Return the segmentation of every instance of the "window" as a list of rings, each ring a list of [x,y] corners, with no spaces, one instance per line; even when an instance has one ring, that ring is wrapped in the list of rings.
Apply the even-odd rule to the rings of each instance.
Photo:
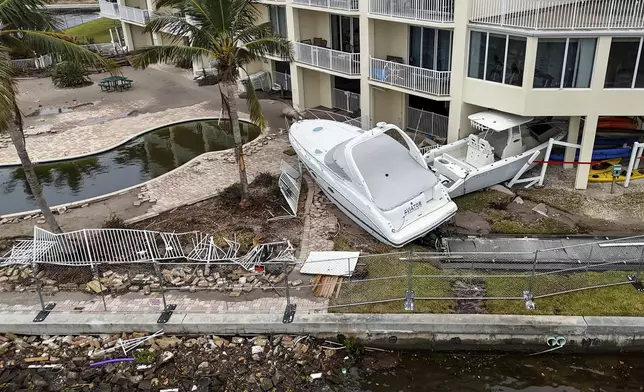
[[[410,55],[409,64],[418,67],[442,71],[446,71],[450,70],[451,64],[451,45],[452,35],[451,31],[411,26],[409,32],[410,41],[409,51]]]
[[[611,44],[604,88],[644,88],[644,70],[640,69],[644,66],[642,62],[642,38],[613,38]]]
[[[470,35],[470,43],[468,76],[474,78],[506,84],[518,86],[522,86],[526,46],[526,38],[501,34],[472,31]]]
[[[534,78],[533,83],[533,88],[589,88],[590,84],[594,62],[596,43],[596,38],[585,39],[569,38],[540,38],[538,43]]]
[[[336,15],[331,15],[331,17],[332,49],[350,53],[360,53],[359,38],[359,18]]]
[[[273,31],[283,37],[287,39],[286,20],[286,16],[285,7],[281,6],[269,5],[269,18],[271,23],[273,27]]]

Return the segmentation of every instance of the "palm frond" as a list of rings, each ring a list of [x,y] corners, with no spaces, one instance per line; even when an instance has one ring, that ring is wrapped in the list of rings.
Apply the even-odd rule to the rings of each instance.
[[[132,63],[135,68],[145,68],[154,63],[163,62],[194,61],[193,60],[203,55],[208,55],[210,52],[206,49],[198,47],[173,45],[171,46],[156,46],[143,48],[137,51],[136,55],[132,58]]]
[[[258,126],[263,130],[266,126],[266,121],[263,115],[261,105],[254,89],[252,81],[248,78],[244,84],[246,92],[246,100],[249,111],[250,119],[252,122]]]
[[[27,30],[1,30],[0,36],[9,35],[19,35],[23,44],[30,49],[40,54],[53,53],[59,56],[64,60],[77,62],[85,65],[94,66],[108,69],[111,73],[119,68],[113,61],[106,59],[100,55],[85,48],[63,39],[61,33]]]
[[[56,19],[44,6],[47,3],[43,0],[2,0],[0,3],[0,21],[4,28],[52,31],[59,27],[60,23]]]
[[[157,14],[157,17],[152,19],[146,25],[144,29],[144,33],[151,33],[161,32],[173,35],[175,39],[180,40],[188,34],[193,34],[198,33],[198,29],[183,18],[175,15],[163,14]]]
[[[9,125],[13,120],[14,116],[14,107],[16,91],[14,80],[15,76],[17,76],[17,72],[10,60],[9,49],[5,47],[0,47],[0,133],[6,130]]]
[[[246,43],[245,46],[249,53],[254,55],[253,61],[266,55],[274,55],[286,59],[293,60],[293,51],[292,46],[289,40],[278,35],[271,35],[273,36],[262,37]]]

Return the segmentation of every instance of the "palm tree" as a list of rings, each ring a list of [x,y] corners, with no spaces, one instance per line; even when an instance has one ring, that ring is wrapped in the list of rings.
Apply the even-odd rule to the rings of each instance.
[[[260,14],[250,0],[158,0],[156,4],[158,10],[163,7],[169,7],[180,14],[161,13],[147,24],[144,31],[150,33],[162,32],[172,34],[175,38],[171,45],[148,47],[138,51],[133,60],[134,66],[145,68],[152,63],[163,62],[185,62],[200,59],[211,59],[215,61],[218,74],[220,93],[223,107],[229,117],[235,146],[235,156],[238,163],[243,205],[248,196],[248,183],[245,166],[236,99],[238,91],[237,82],[240,77],[240,71],[245,69],[247,65],[269,54],[291,59],[291,46],[288,40],[275,33],[270,22],[257,24]],[[263,128],[265,124],[260,105],[251,83],[246,83],[247,103],[252,121]],[[185,38],[186,44],[182,44]]]
[[[42,189],[26,149],[22,117],[16,101],[16,91],[15,79],[17,72],[10,60],[10,52],[28,50],[35,54],[47,54],[52,53],[64,59],[90,65],[94,65],[114,69],[113,63],[90,51],[65,40],[61,34],[55,32],[56,23],[52,15],[44,9],[45,0],[1,0],[0,5],[0,132],[6,131],[9,135],[25,172],[25,176],[34,197],[47,223],[54,232],[63,232],[42,194]]]

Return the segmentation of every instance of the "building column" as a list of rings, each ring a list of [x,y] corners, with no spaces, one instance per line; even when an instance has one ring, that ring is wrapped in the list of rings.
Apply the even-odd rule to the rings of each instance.
[[[579,141],[580,116],[571,116],[569,119],[567,141],[569,143],[577,144]],[[571,147],[566,147],[565,149],[564,162],[571,162],[575,161],[576,153],[578,149]],[[574,167],[574,164],[566,163],[563,165],[564,169],[570,169]]]
[[[467,28],[469,16],[472,4],[470,0],[455,0],[454,9],[454,28],[452,40],[452,59],[450,81],[450,95],[451,99],[449,113],[449,121],[447,142],[450,143],[456,141],[461,137],[460,132],[463,106],[462,95],[464,79],[467,77],[467,62],[469,46],[469,36]]]
[[[132,36],[131,27],[128,23],[121,21],[121,22],[123,37],[122,37],[128,49],[128,51],[132,51],[135,50],[134,43]]]
[[[370,69],[370,56],[374,51],[374,41],[373,37],[374,31],[374,21],[367,16],[368,4],[369,0],[360,0],[359,5],[361,12],[359,20],[360,30],[360,72],[362,76],[360,80],[360,105],[362,120],[362,129],[371,129],[373,125],[371,120],[372,114],[372,101],[371,88],[369,83]]]
[[[304,99],[302,71],[296,64],[294,60],[290,62],[291,84],[292,106],[298,111],[306,109]],[[299,19],[295,14],[297,13],[297,9],[293,8],[289,2],[287,2],[286,7],[287,39],[292,43],[298,42],[300,38]],[[293,53],[293,57],[295,57],[295,53]],[[293,52],[295,49],[293,46]]]
[[[579,162],[590,162],[592,159],[592,154],[594,147],[596,131],[599,116],[595,113],[594,115],[585,116],[585,122],[583,131],[579,156]],[[581,164],[577,166],[577,170],[575,182],[575,189],[587,189],[588,177],[590,170],[590,164]]]

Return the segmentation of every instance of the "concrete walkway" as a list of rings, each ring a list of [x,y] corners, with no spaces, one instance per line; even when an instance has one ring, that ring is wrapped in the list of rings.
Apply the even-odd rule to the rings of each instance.
[[[546,344],[547,337],[565,337],[566,343],[558,352],[585,351],[608,351],[641,350],[644,345],[644,318],[620,317],[545,316],[431,314],[306,314],[296,313],[293,323],[282,323],[283,314],[226,314],[174,313],[167,324],[157,324],[158,314],[132,314],[125,317],[121,314],[92,314],[68,312],[52,313],[43,322],[33,323],[34,313],[9,313],[0,311],[0,333],[10,332],[29,335],[63,335],[115,333],[142,331],[151,333],[162,328],[166,334],[216,334],[221,335],[254,334],[296,334],[335,339],[338,334],[353,336],[371,345],[394,348],[438,348],[453,350],[483,349],[539,352],[553,348]]]

